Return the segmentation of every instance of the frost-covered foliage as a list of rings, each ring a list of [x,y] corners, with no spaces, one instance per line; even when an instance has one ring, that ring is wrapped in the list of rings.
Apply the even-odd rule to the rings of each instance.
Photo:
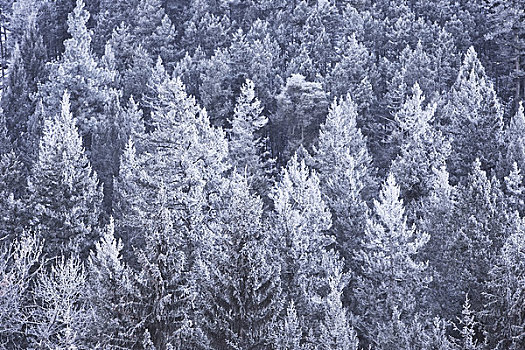
[[[256,0],[7,0],[0,3],[0,341],[1,349],[265,350],[362,349],[409,350],[521,349],[525,347],[524,296],[525,134],[525,9],[521,0]]]

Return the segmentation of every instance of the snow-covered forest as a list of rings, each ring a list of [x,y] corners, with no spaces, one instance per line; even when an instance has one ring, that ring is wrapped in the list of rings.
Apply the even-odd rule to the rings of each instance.
[[[92,349],[191,350],[525,350],[525,142],[525,1],[519,0],[0,0],[0,349],[88,350]]]

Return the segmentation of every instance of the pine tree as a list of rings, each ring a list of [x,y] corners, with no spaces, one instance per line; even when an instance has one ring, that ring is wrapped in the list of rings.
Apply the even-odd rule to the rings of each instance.
[[[313,331],[318,333],[318,321],[322,319],[322,306],[317,300],[327,286],[327,266],[322,265],[326,258],[327,250],[333,243],[333,238],[328,233],[331,223],[331,216],[328,208],[322,199],[320,190],[319,179],[316,173],[307,168],[304,161],[298,163],[297,156],[293,156],[284,170],[280,182],[276,184],[273,196],[275,211],[274,223],[275,235],[274,244],[282,260],[281,278],[286,299],[295,303],[303,332]]]
[[[430,272],[433,277],[426,295],[427,300],[429,301],[428,308],[441,317],[451,319],[457,312],[457,308],[450,301],[450,294],[456,283],[452,268],[454,263],[451,257],[454,253],[454,227],[457,198],[456,188],[450,185],[448,172],[445,165],[433,171],[430,194],[422,200],[421,211],[421,216],[417,222],[420,229],[430,235],[430,239],[422,251],[423,260],[429,260]]]
[[[513,231],[507,239],[490,271],[484,294],[485,300],[485,307],[481,312],[487,331],[490,347],[496,349],[519,349],[525,347],[525,339],[524,322],[522,313],[524,296],[522,286],[525,281],[524,270],[524,229],[522,219],[515,215],[515,226]]]
[[[115,238],[113,218],[111,218],[101,237],[100,241],[95,243],[95,247],[90,254],[87,270],[87,290],[85,298],[86,302],[93,310],[93,317],[90,321],[88,328],[88,341],[90,346],[98,348],[131,347],[132,343],[128,339],[129,332],[135,325],[130,317],[133,313],[130,309],[131,305],[133,289],[131,271],[122,259],[122,241]]]
[[[523,181],[523,177],[521,171],[516,162],[514,162],[511,170],[508,176],[504,177],[504,191],[507,197],[507,202],[508,206],[512,211],[516,211],[522,215],[525,213],[525,190]]]
[[[175,30],[171,21],[165,12],[162,1],[158,0],[137,0],[137,5],[133,13],[132,26],[132,30],[135,41],[139,44],[153,57],[157,57],[160,55],[167,64],[171,62],[175,57],[176,48],[175,35]]]
[[[343,263],[335,261],[328,262],[333,268],[328,277],[329,293],[323,302],[325,305],[325,316],[320,328],[319,344],[317,348],[329,350],[358,350],[358,341],[356,333],[349,324],[346,313],[341,300],[345,283],[345,277],[342,271]]]
[[[200,79],[202,83],[199,89],[199,93],[202,104],[210,114],[211,121],[213,125],[223,127],[227,125],[227,119],[232,115],[234,100],[230,79],[231,73],[231,68],[229,64],[230,58],[230,52],[226,49],[217,49],[212,57],[202,63],[202,71]]]
[[[520,103],[516,112],[512,117],[505,133],[506,156],[507,168],[511,167],[513,162],[517,162],[519,169],[523,169],[525,165],[525,142],[523,136],[525,132],[525,118],[523,104]],[[505,170],[510,171],[510,168]]]
[[[26,340],[24,336],[24,327],[29,324],[29,320],[27,310],[31,303],[31,296],[32,286],[35,282],[35,276],[39,265],[42,246],[34,234],[24,233],[16,240],[10,244],[4,240],[1,241],[0,253],[0,276],[2,291],[0,298],[0,344],[6,348],[13,348],[26,345]]]
[[[137,323],[126,336],[130,342],[137,344],[148,334],[151,348],[196,349],[206,348],[207,340],[201,329],[202,319],[200,313],[196,308],[200,306],[200,283],[196,285],[193,274],[196,270],[190,264],[184,251],[184,233],[175,226],[172,216],[172,210],[168,208],[169,203],[165,187],[161,181],[156,200],[151,204],[155,206],[156,211],[145,218],[144,225],[146,232],[143,244],[136,252],[136,258],[139,268],[137,275],[133,280],[134,288],[132,307],[129,312]]]
[[[286,314],[284,318],[280,323],[276,332],[275,339],[275,348],[278,350],[302,350],[303,346],[301,345],[302,333],[294,303],[295,302],[291,301],[287,309]]]
[[[28,331],[32,348],[68,349],[85,348],[86,341],[85,336],[85,328],[89,321],[89,315],[85,305],[82,300],[86,285],[86,275],[82,262],[76,258],[66,259],[62,257],[53,265],[49,271],[41,270],[35,291],[37,302],[36,307],[32,310],[31,321]]]
[[[116,1],[104,0],[99,1],[99,11],[96,17],[96,26],[94,30],[93,43],[93,47],[94,51],[100,54],[102,53],[106,44],[111,37],[114,30],[124,22],[128,22],[129,26],[129,19],[133,17],[132,13],[137,4],[137,1],[124,1],[118,0]]]
[[[49,78],[39,89],[39,96],[43,100],[46,113],[54,114],[60,111],[60,102],[65,90],[71,95],[71,110],[78,120],[78,127],[87,151],[91,149],[92,138],[96,131],[107,128],[104,122],[107,118],[102,107],[108,104],[112,95],[108,93],[106,88],[111,82],[113,74],[100,65],[91,50],[91,34],[86,25],[90,16],[86,10],[83,0],[78,0],[73,12],[69,14],[67,22],[68,26],[68,32],[72,37],[64,42],[65,50],[60,60],[51,64]]]
[[[221,199],[226,202],[221,208],[221,225],[219,238],[216,242],[210,268],[212,280],[209,300],[206,306],[207,325],[214,348],[227,349],[249,348],[262,349],[270,346],[269,340],[272,333],[272,326],[277,320],[282,308],[280,273],[280,265],[269,243],[270,235],[262,220],[263,210],[262,200],[250,193],[248,179],[235,173]]]
[[[376,98],[373,89],[372,82],[375,82],[377,73],[374,62],[375,58],[363,44],[357,40],[355,32],[342,43],[341,53],[343,56],[340,61],[336,63],[327,79],[329,83],[331,94],[334,96],[344,96],[348,93],[356,103],[359,114],[363,120],[368,120],[366,116],[372,104],[374,104]]]
[[[436,105],[432,104],[424,107],[424,98],[417,82],[412,89],[412,96],[406,100],[401,110],[394,116],[399,127],[401,142],[399,154],[392,163],[391,170],[400,186],[402,196],[406,203],[407,213],[410,222],[414,222],[422,200],[431,193],[434,169],[440,169],[446,165],[446,161],[450,153],[450,145],[438,131],[432,125]]]
[[[44,254],[48,257],[55,257],[62,252],[68,254],[76,252],[85,258],[89,248],[94,243],[102,199],[102,194],[95,174],[92,170],[90,164],[85,155],[81,139],[77,131],[76,122],[70,110],[69,95],[66,91],[63,96],[61,113],[45,120],[43,134],[40,144],[38,159],[32,170],[28,183],[28,194],[27,203],[30,226],[39,231],[45,241],[44,248]]]
[[[452,137],[452,153],[449,161],[451,174],[455,183],[464,179],[469,174],[469,166],[476,158],[480,159],[482,169],[494,175],[500,155],[503,138],[503,128],[502,109],[492,84],[486,75],[474,49],[471,47],[466,53],[456,81],[449,94],[447,104],[444,108],[442,118],[444,122],[450,121],[449,133]]]
[[[153,131],[145,135],[142,145],[143,152],[137,156],[138,166],[144,172],[139,187],[146,196],[141,199],[142,203],[140,209],[146,212],[157,211],[149,203],[153,202],[152,190],[157,189],[160,183],[165,184],[170,208],[176,208],[174,215],[174,224],[197,236],[188,238],[187,246],[190,251],[204,243],[197,230],[205,222],[212,219],[209,210],[213,209],[218,199],[225,171],[229,168],[227,158],[228,147],[224,132],[220,129],[211,126],[206,110],[200,108],[192,97],[188,97],[179,78],[161,79],[155,88],[156,94],[156,109],[152,115]]]
[[[357,108],[350,96],[348,94],[346,99],[335,99],[331,106],[325,123],[321,125],[318,144],[314,149],[314,163],[319,175],[323,198],[331,210],[333,221],[331,231],[336,238],[338,250],[352,272],[356,272],[355,254],[359,249],[359,245],[366,223],[368,207],[365,200],[370,200],[375,189],[375,184],[371,172],[371,165],[372,161],[367,149],[366,140],[357,126]]]
[[[426,262],[422,262],[418,259],[422,249],[429,239],[428,234],[420,232],[413,227],[407,225],[402,201],[399,197],[400,189],[391,173],[383,184],[379,197],[379,201],[374,201],[375,216],[369,219],[362,244],[363,248],[360,254],[362,262],[362,277],[355,291],[359,306],[361,321],[360,329],[366,334],[368,342],[376,343],[378,335],[387,336],[381,328],[393,322],[409,323],[418,312],[422,294],[430,281]]]
[[[484,39],[489,42],[490,53],[493,75],[498,77],[498,91],[506,98],[513,98],[515,105],[525,97],[525,82],[523,78],[525,66],[523,59],[523,49],[525,46],[525,28],[523,21],[525,18],[525,13],[522,4],[517,0],[501,2],[501,1],[490,0],[483,3],[486,8],[486,17],[488,29],[485,33]]]
[[[268,155],[266,149],[266,140],[264,137],[264,130],[269,120],[262,114],[263,108],[260,102],[255,96],[254,85],[251,80],[246,80],[246,83],[242,86],[240,95],[234,110],[234,116],[231,122],[232,127],[229,131],[230,135],[229,146],[229,154],[232,161],[232,166],[236,168],[239,173],[245,174],[249,177],[253,189],[255,189],[259,195],[266,195],[269,189],[268,184],[272,169],[272,162],[268,159]]]
[[[450,258],[451,270],[447,273],[452,283],[449,289],[449,303],[455,302],[458,309],[463,295],[468,292],[471,297],[472,305],[479,311],[483,306],[481,296],[487,276],[497,254],[501,248],[505,240],[513,230],[512,217],[507,211],[499,183],[496,179],[489,180],[486,173],[481,169],[481,162],[477,159],[473,164],[471,173],[468,177],[466,183],[458,186],[458,194],[457,203],[453,213],[454,222],[452,228],[452,244],[450,248]]]
[[[119,173],[114,184],[112,212],[115,218],[115,223],[117,236],[122,239],[125,246],[134,247],[140,244],[140,240],[144,233],[143,220],[145,208],[141,206],[146,195],[140,185],[141,177],[144,173],[140,170],[133,138],[130,138],[120,159]]]

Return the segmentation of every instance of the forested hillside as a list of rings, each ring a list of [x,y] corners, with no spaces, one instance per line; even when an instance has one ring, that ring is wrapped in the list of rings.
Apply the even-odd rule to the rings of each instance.
[[[0,299],[0,349],[275,350],[525,350],[525,111],[525,2],[521,0],[75,0],[0,0]]]

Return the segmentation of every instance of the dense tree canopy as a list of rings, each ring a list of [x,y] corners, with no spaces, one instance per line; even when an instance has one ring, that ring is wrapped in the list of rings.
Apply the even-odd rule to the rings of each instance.
[[[525,345],[524,299],[525,131],[525,6],[521,0],[75,0],[2,0],[0,11],[0,349],[266,350],[361,349],[408,350],[522,349]]]

